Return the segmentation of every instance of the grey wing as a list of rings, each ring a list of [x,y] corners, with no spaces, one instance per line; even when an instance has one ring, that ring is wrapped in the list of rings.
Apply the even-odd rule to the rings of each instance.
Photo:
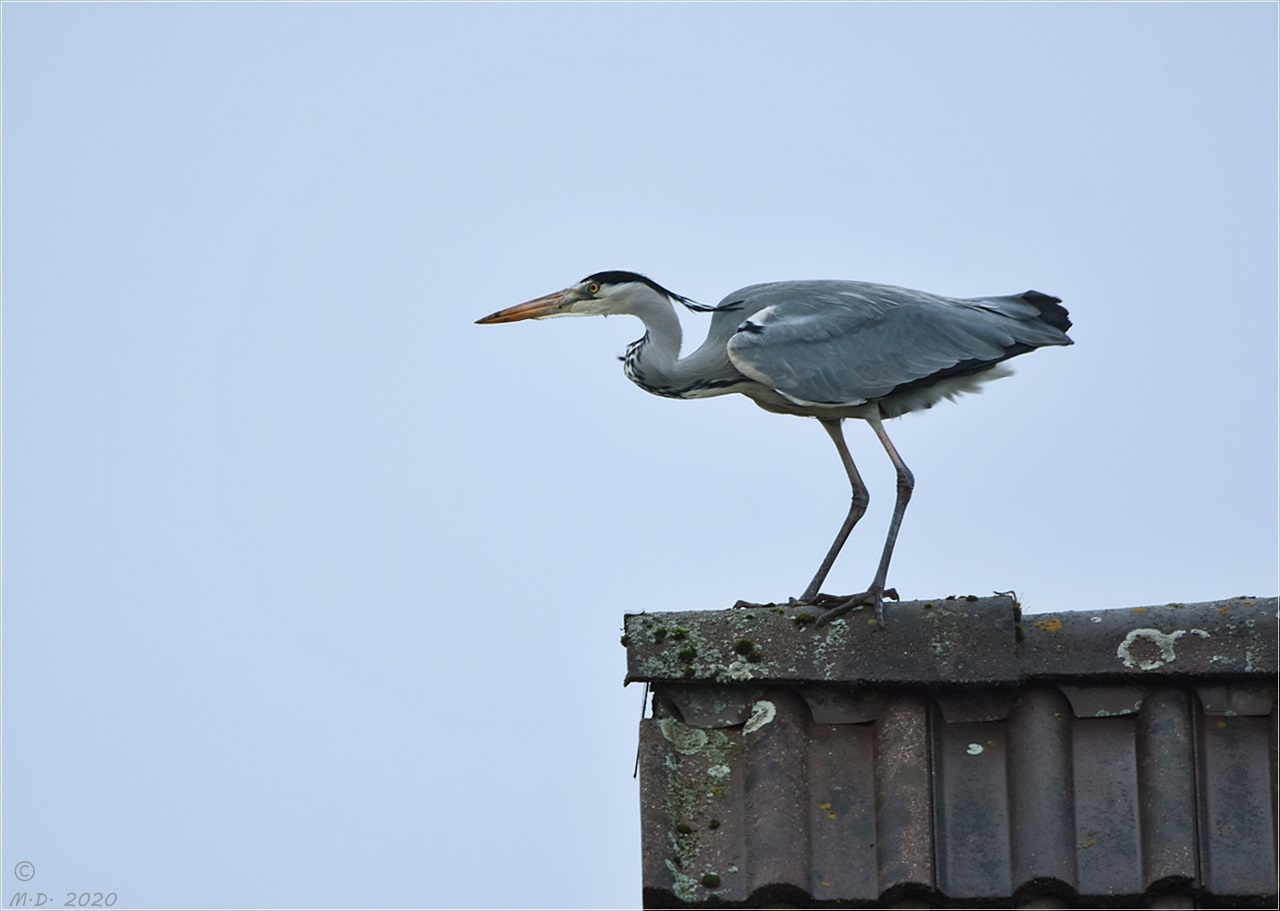
[[[1057,299],[1031,291],[1018,296],[958,300],[886,285],[834,281],[826,282],[787,282],[748,287],[724,300],[741,299],[745,318],[727,343],[728,356],[741,372],[801,405],[856,405],[880,399],[901,388],[928,384],[944,378],[982,371],[1008,358],[1045,345],[1071,345],[1065,331],[1071,325]]]

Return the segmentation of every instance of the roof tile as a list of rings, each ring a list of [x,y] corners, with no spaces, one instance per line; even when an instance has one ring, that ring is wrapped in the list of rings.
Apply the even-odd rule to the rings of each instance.
[[[653,908],[707,903],[805,906],[816,901],[858,906],[1008,904],[1026,907],[1113,906],[1188,907],[1274,906],[1276,887],[1276,599],[1243,599],[1207,604],[1020,618],[1010,599],[897,605],[883,631],[861,620],[816,630],[792,609],[628,616],[629,678],[654,684],[654,714],[641,725],[641,789],[645,903]]]

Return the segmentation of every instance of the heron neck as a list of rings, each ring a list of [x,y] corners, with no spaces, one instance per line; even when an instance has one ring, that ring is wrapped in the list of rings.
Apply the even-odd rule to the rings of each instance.
[[[721,346],[705,344],[688,356],[681,358],[682,330],[678,315],[670,302],[664,298],[659,301],[650,299],[630,311],[643,321],[647,330],[645,336],[629,345],[623,359],[625,371],[629,379],[650,393],[668,397],[686,398],[720,394],[741,377],[731,366]]]
[[[646,329],[645,336],[632,345],[637,346],[636,357],[643,361],[646,373],[652,372],[668,378],[678,362],[682,343],[682,326],[672,304],[664,298],[660,299],[648,298],[635,308],[635,315],[641,319]]]

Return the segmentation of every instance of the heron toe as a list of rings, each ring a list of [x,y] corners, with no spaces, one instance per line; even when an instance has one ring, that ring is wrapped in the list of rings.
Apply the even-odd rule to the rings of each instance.
[[[881,626],[885,625],[884,606],[885,599],[898,601],[898,594],[894,588],[884,589],[876,585],[864,592],[838,600],[826,595],[819,595],[815,602],[819,605],[830,602],[823,599],[837,600],[839,601],[819,616],[816,625],[820,627],[829,623],[856,608],[873,605],[875,609],[876,619]]]

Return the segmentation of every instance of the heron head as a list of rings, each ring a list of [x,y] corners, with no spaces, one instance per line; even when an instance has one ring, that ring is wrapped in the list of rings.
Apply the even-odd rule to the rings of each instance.
[[[644,276],[631,272],[614,270],[596,273],[565,289],[499,311],[477,320],[478,324],[503,323],[529,319],[634,313],[644,300],[652,301],[656,294],[685,303],[687,299],[666,289]]]

